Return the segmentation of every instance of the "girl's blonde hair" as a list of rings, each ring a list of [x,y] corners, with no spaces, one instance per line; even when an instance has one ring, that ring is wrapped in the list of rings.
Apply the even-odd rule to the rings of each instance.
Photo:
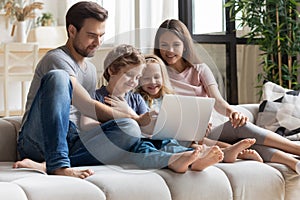
[[[154,63],[159,64],[161,72],[162,78],[162,87],[159,92],[161,97],[165,94],[174,94],[169,78],[167,71],[166,66],[162,60],[157,56],[153,54],[148,54],[150,55],[145,55],[146,65],[149,64]],[[149,95],[146,91],[145,92],[140,84],[136,90],[136,92],[141,94],[141,95],[149,106],[150,107],[152,106],[154,98]]]
[[[133,46],[125,44],[123,44],[118,46],[109,52],[104,61],[104,70],[103,75],[106,81],[108,82],[110,78],[109,69],[110,69],[112,73],[118,73],[121,68],[126,66],[129,65],[140,65],[145,63],[145,59],[141,52]]]

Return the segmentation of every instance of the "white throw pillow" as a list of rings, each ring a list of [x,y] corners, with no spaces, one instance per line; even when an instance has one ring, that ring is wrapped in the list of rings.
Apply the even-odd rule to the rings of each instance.
[[[263,100],[275,101],[276,100],[286,94],[286,92],[293,91],[293,90],[283,88],[283,87],[272,82],[268,81],[269,82],[264,83],[263,88],[263,94],[262,96]]]
[[[259,111],[256,123],[259,126],[270,130],[279,134],[283,136],[288,136],[296,134],[300,132],[300,100],[299,91],[295,91],[286,89],[276,84],[271,82],[266,82],[263,87],[263,101],[259,107]]]

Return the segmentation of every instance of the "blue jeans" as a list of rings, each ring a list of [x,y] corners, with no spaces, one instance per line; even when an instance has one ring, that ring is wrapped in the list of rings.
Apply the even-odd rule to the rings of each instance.
[[[164,168],[168,166],[170,157],[176,153],[180,153],[193,150],[193,148],[186,147],[179,144],[177,140],[173,139],[155,140],[150,139],[146,138],[143,138],[134,146],[132,151],[136,153],[136,155],[130,157],[131,161],[139,167],[143,169],[148,168],[153,168],[155,169]]]
[[[74,124],[69,119],[70,108],[72,97],[72,85],[68,74],[62,70],[52,70],[42,78],[40,87],[34,99],[26,119],[21,129],[18,140],[18,149],[21,159],[29,158],[35,161],[40,162],[46,161],[47,172],[50,173],[59,168],[83,165],[110,164],[110,163],[122,163],[127,161],[127,157],[121,157],[120,152],[125,152],[131,149],[140,139],[141,132],[136,122],[131,119],[121,119],[111,120],[102,124],[91,131],[87,132],[80,132]],[[98,157],[104,155],[104,158]]]

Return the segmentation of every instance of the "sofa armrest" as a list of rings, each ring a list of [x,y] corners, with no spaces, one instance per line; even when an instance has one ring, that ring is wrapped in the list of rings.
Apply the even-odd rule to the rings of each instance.
[[[17,130],[16,130],[14,125],[7,121],[2,119],[0,119],[0,162],[12,162],[16,161],[17,157]]]
[[[249,118],[249,121],[255,124],[257,117],[258,112],[259,104],[242,104],[238,105],[231,105],[234,109],[242,113]],[[215,127],[219,125],[228,121],[228,117],[226,117],[218,113],[214,110],[213,111],[212,116],[213,122],[212,120],[213,126],[214,127]]]
[[[236,108],[241,109],[240,112],[241,112],[247,116],[248,116],[249,120],[250,121],[255,124],[256,121],[259,108],[259,104],[239,104],[241,105],[237,105]]]
[[[13,162],[17,160],[18,159],[17,148],[17,139],[21,123],[22,116],[15,116],[13,117],[8,117],[0,118],[0,162]]]

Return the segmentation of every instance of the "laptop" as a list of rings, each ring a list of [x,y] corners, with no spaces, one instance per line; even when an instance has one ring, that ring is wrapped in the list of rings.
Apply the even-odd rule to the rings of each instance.
[[[197,141],[202,140],[205,135],[215,102],[215,98],[201,97],[188,96],[176,95],[170,95],[166,94],[163,98],[161,106],[155,123],[154,128],[152,139],[168,139],[172,138],[183,141]]]

